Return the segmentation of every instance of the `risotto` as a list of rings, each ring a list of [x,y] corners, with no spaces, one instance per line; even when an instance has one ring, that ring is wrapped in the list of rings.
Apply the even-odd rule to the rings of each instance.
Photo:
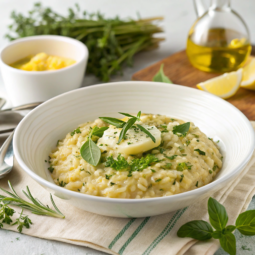
[[[86,194],[114,198],[126,198],[135,199],[168,196],[196,189],[211,182],[222,167],[222,156],[216,142],[209,138],[203,133],[191,122],[186,122],[161,115],[146,114],[136,117],[126,114],[125,119],[112,121],[110,117],[106,122],[104,118],[82,124],[78,128],[67,134],[65,138],[58,141],[56,147],[49,156],[49,170],[55,183],[67,189]]]

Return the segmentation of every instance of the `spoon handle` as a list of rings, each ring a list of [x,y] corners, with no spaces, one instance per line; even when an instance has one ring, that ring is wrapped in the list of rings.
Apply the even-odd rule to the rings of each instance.
[[[36,103],[31,103],[18,106],[6,109],[0,110],[3,111],[15,111],[26,110],[33,109],[42,103],[43,102],[34,102]]]

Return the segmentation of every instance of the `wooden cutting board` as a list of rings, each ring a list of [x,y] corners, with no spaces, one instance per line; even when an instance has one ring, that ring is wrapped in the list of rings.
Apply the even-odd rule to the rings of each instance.
[[[151,81],[154,76],[158,71],[162,63],[164,64],[164,71],[166,75],[171,79],[174,84],[178,84],[190,87],[196,88],[196,84],[217,76],[220,74],[207,73],[199,70],[193,67],[190,63],[187,57],[185,50],[183,50],[172,55],[144,69],[139,71],[133,75],[132,79],[139,81]],[[255,91],[247,90],[240,88],[234,96],[226,100],[235,106],[245,114],[249,120],[255,120]],[[255,55],[255,46],[253,46],[251,55]]]

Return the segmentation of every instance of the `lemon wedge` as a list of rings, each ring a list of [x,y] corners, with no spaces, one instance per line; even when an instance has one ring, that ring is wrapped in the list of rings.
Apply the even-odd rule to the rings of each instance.
[[[255,57],[250,57],[247,62],[243,68],[243,76],[241,84],[241,88],[242,87],[246,89],[255,90]]]
[[[217,77],[213,78],[201,83],[197,84],[197,87],[201,90],[211,93],[224,99],[226,99],[234,95],[237,91],[239,87],[242,80],[242,69],[239,69],[239,70],[221,75]]]

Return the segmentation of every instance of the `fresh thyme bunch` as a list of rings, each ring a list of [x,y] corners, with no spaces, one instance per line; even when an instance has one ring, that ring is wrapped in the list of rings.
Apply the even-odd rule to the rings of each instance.
[[[44,8],[40,3],[36,3],[31,11],[25,16],[14,11],[10,14],[14,24],[9,25],[10,33],[5,36],[11,40],[24,37],[36,35],[59,35],[71,37],[81,41],[88,47],[89,53],[89,57],[87,71],[93,74],[103,81],[108,81],[113,74],[122,73],[122,69],[124,64],[132,65],[133,55],[143,50],[147,50],[157,48],[162,38],[156,38],[152,35],[163,31],[160,27],[153,23],[162,20],[162,16],[148,19],[128,20],[122,20],[118,17],[111,19],[106,18],[99,12],[90,14],[85,11],[81,14],[80,7],[76,4],[74,9],[69,8],[69,14],[65,17],[58,14],[50,8]]]

